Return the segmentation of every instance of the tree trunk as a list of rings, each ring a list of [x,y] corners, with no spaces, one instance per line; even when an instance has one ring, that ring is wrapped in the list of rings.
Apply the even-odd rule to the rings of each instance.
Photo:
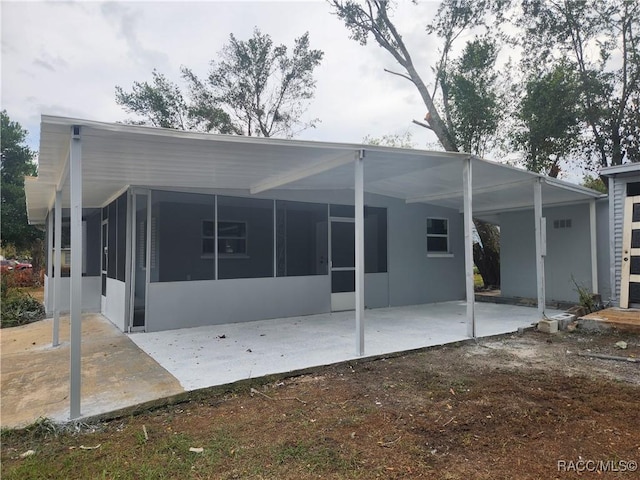
[[[391,72],[411,81],[418,91],[428,112],[427,120],[430,128],[435,134],[445,150],[451,152],[459,152],[455,137],[443,120],[439,113],[433,98],[413,64],[410,54],[400,34],[387,14],[389,3],[381,1],[366,1],[366,7],[350,2],[344,2],[333,0],[332,4],[340,17],[344,20],[348,28],[354,29],[361,34],[360,29],[364,29],[374,37],[380,47],[384,48],[405,70],[407,74]],[[483,278],[485,286],[499,287],[500,283],[499,248],[499,231],[497,227],[478,220],[474,220],[482,244],[474,244],[474,262]]]
[[[496,226],[476,219],[473,220],[478,234],[482,243],[474,243],[473,248],[474,262],[483,280],[485,288],[500,288],[500,232]]]

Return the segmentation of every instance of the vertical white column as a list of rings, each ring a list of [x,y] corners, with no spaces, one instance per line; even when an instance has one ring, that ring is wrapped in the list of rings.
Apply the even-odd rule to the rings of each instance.
[[[82,168],[80,126],[72,126],[70,152],[70,193],[71,269],[70,306],[70,345],[70,419],[78,418],[81,414],[81,332],[82,282]]]
[[[364,154],[364,150],[360,150],[356,155],[354,172],[355,174],[354,186],[355,192],[355,304],[356,326],[356,355],[362,356],[364,353],[364,292]]]
[[[62,295],[61,288],[61,270],[62,254],[61,250],[62,226],[62,191],[56,191],[54,209],[54,256],[53,260],[54,264],[53,281],[53,309],[54,313],[53,326],[53,341],[52,343],[54,347],[59,345],[59,331],[60,311]]]
[[[276,200],[274,199],[272,204],[273,206],[273,216],[272,220],[273,228],[273,275],[274,278],[277,277],[277,215]]]
[[[214,266],[215,270],[214,275],[214,279],[217,280],[219,279],[218,272],[219,259],[218,252],[218,195],[215,195],[214,200],[214,260]]]
[[[597,250],[597,231],[596,208],[596,203],[595,199],[591,199],[589,204],[590,224],[590,237],[591,259],[592,287],[592,293],[597,294],[599,289],[598,280]]]
[[[133,291],[132,287],[133,269],[136,265],[132,260],[134,254],[133,252],[134,246],[133,241],[136,231],[133,222],[134,209],[133,199],[134,197],[130,189],[126,193],[126,225],[125,229],[126,239],[125,264],[125,292],[130,292],[125,297],[125,315],[124,324],[126,331],[131,331],[133,315]]]
[[[473,265],[474,267],[473,254],[473,220],[472,197],[472,158],[469,157],[464,160],[463,173],[463,211],[464,233],[465,273],[467,330],[467,335],[471,338],[476,338],[475,305],[474,278]]]
[[[47,283],[45,303],[45,308],[47,315],[51,315],[52,311],[53,295],[55,294],[53,288],[53,239],[54,217],[54,209],[50,209],[48,213],[47,230],[47,263],[46,267]]]
[[[546,223],[542,215],[542,178],[537,178],[533,185],[534,195],[534,210],[535,232],[536,262],[537,296],[538,312],[542,318],[545,314],[545,269],[544,258],[546,254]]]

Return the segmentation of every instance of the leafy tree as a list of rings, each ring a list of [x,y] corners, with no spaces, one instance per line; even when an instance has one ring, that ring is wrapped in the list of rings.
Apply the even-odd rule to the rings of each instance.
[[[388,52],[404,70],[403,72],[388,72],[406,79],[413,83],[421,97],[427,109],[427,122],[446,151],[458,151],[455,138],[436,107],[435,94],[429,92],[426,84],[417,71],[410,53],[389,15],[391,7],[389,2],[382,0],[368,0],[363,3],[350,0],[346,1],[330,0],[337,16],[342,19],[349,30],[352,38],[362,45],[366,45],[371,36],[378,45]],[[457,15],[452,19],[446,19],[447,27],[437,28],[432,31],[448,30],[440,62],[437,71],[442,72],[449,54],[453,40],[471,23],[475,13],[474,8],[471,4],[464,15]],[[457,28],[455,34],[449,27],[456,23]],[[441,6],[439,12],[452,11]],[[436,88],[439,80],[436,79]]]
[[[373,137],[366,135],[363,139],[363,143],[366,144],[380,146],[385,146],[403,148],[415,148],[415,145],[413,141],[411,132],[407,130],[402,134],[389,134],[378,137]]]
[[[126,92],[120,86],[116,86],[116,102],[124,108],[127,112],[136,114],[146,120],[129,120],[128,123],[135,124],[149,124],[156,127],[190,130],[211,131],[222,133],[236,133],[230,118],[214,99],[199,99],[199,102],[189,105],[185,99],[178,85],[168,80],[165,76],[154,69],[151,82],[134,82],[131,92]]]
[[[515,23],[524,28],[525,64],[529,66],[554,63],[560,58],[568,57],[575,66],[581,93],[579,99],[583,117],[588,130],[587,153],[592,152],[597,166],[620,165],[624,159],[637,160],[637,127],[638,123],[637,93],[640,89],[640,3],[635,0],[607,0],[550,2],[545,0],[527,0],[522,2],[522,13]]]
[[[608,188],[606,184],[601,177],[594,177],[590,175],[586,175],[583,179],[582,185],[605,194],[608,192]]]
[[[524,163],[528,170],[556,177],[560,170],[559,163],[575,152],[580,139],[579,82],[574,70],[565,63],[561,63],[545,74],[532,74],[526,84],[526,92],[520,103],[517,114],[518,128],[513,137],[513,145],[524,152]]]
[[[31,250],[33,262],[36,269],[40,266],[43,232],[35,227],[28,224],[24,186],[24,175],[37,176],[37,168],[34,162],[35,154],[26,144],[27,131],[18,123],[11,120],[7,113],[4,109],[0,114],[1,126],[0,140],[1,158],[1,220],[0,243],[4,248],[12,244],[19,253]]]
[[[182,77],[187,85],[187,94],[183,94],[179,86],[171,82],[163,75],[154,70],[152,82],[134,82],[131,92],[127,92],[116,86],[116,100],[126,111],[140,115],[145,119],[143,123],[161,127],[200,131],[265,136],[292,136],[302,130],[315,126],[318,120],[305,121],[301,120],[316,89],[312,73],[322,60],[323,51],[310,49],[308,32],[295,40],[293,49],[289,52],[285,45],[275,45],[269,34],[263,34],[256,28],[248,41],[239,40],[231,33],[229,41],[219,53],[219,59],[211,62],[210,72],[205,79],[198,78],[192,70],[186,67],[181,68]]]
[[[480,58],[473,58],[482,50],[485,66],[493,58],[490,43],[468,46],[468,58],[462,58],[453,69],[459,74],[458,83],[454,85],[446,78],[450,69],[450,58],[455,41],[464,33],[486,26],[488,16],[500,17],[506,0],[445,0],[440,4],[434,23],[427,27],[427,33],[437,35],[441,41],[440,58],[432,69],[435,74],[433,92],[429,92],[427,85],[416,69],[409,51],[390,16],[392,5],[387,1],[366,0],[365,2],[329,0],[337,16],[343,20],[353,39],[365,46],[371,37],[376,43],[390,54],[402,68],[401,72],[388,72],[406,79],[414,84],[427,110],[426,119],[445,151],[458,151],[461,146],[466,146],[458,139],[454,117],[458,121],[466,115],[473,115],[472,108],[465,109],[461,104],[455,112],[451,105],[457,95],[457,101],[481,98],[486,92],[492,76],[487,68],[475,68],[483,66]],[[474,246],[474,261],[487,286],[498,286],[500,282],[499,253],[499,231],[493,226],[475,219],[476,228],[481,241]],[[481,132],[472,132],[470,128],[459,126],[462,141],[467,140],[468,145],[480,147],[484,142],[480,139]],[[477,69],[486,72],[487,88],[469,89],[469,82]],[[476,127],[485,127],[480,123],[476,123]],[[442,114],[437,105],[442,105]],[[449,92],[453,86],[456,92]]]
[[[632,96],[629,107],[623,119],[622,124],[623,135],[622,136],[622,145],[628,161],[633,162],[640,162],[640,92],[636,91]]]
[[[275,46],[270,36],[262,33],[256,28],[251,39],[244,41],[237,39],[232,33],[228,42],[219,54],[219,61],[211,61],[211,69],[205,81],[200,81],[191,70],[183,68],[184,78],[188,81],[191,94],[194,99],[207,98],[215,98],[219,100],[243,134],[268,137],[276,135],[292,136],[299,131],[315,126],[317,119],[304,124],[301,119],[307,108],[308,102],[314,95],[315,85],[312,72],[322,61],[323,51],[310,49],[308,32],[294,40],[294,47],[289,55],[286,45]]]
[[[494,68],[498,52],[496,42],[488,39],[477,39],[467,43],[459,59],[454,61],[450,72],[443,72],[442,84],[448,107],[447,109],[451,123],[450,128],[454,133],[457,144],[465,151],[482,156],[486,149],[487,142],[494,136],[501,118],[501,103],[497,91],[497,75]]]
[[[116,86],[116,102],[124,108],[128,113],[134,113],[147,119],[146,121],[129,121],[129,123],[143,124],[147,122],[156,127],[180,129],[187,129],[188,108],[178,86],[169,81],[165,76],[154,69],[152,73],[152,83],[146,82],[134,82],[131,92],[125,92],[120,86]]]

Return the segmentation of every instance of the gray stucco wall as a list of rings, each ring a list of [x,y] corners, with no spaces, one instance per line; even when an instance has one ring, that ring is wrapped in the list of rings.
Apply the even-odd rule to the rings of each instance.
[[[241,279],[232,279],[212,281],[166,282],[151,283],[148,290],[147,331],[156,331],[197,326],[249,321],[263,319],[324,313],[330,311],[330,284],[328,275],[318,276]]]
[[[92,277],[84,276],[82,279],[82,311],[96,313],[101,311],[101,281],[100,277]],[[64,314],[68,313],[70,309],[70,277],[61,277],[58,284],[61,291],[60,312]],[[54,293],[53,286],[53,280],[45,275],[44,280],[45,297],[47,298]],[[54,312],[49,310],[46,315],[52,316]],[[51,296],[50,303],[53,309],[53,298]]]
[[[101,313],[105,316],[120,329],[124,331],[127,327],[128,322],[125,316],[126,288],[125,283],[111,278],[107,278],[107,284],[106,289],[107,297],[101,296]]]
[[[589,209],[588,204],[577,205],[542,209],[547,221],[547,255],[545,259],[545,271],[546,297],[548,301],[564,301],[577,302],[578,296],[573,279],[582,286],[592,290]],[[534,216],[532,211],[505,213],[500,215],[501,241],[501,284],[502,296],[537,298],[535,254]],[[566,220],[571,219],[571,228],[554,228],[554,220]]]

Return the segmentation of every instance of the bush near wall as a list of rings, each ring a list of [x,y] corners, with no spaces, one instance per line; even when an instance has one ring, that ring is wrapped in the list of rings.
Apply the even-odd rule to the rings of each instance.
[[[21,270],[2,271],[3,283],[6,279],[9,288],[20,287],[36,287],[44,285],[44,271],[40,270],[38,274],[31,269],[25,269]]]
[[[18,287],[30,286],[34,286],[38,284],[38,279],[33,279],[32,271],[26,270],[24,271],[17,271],[3,272],[0,284],[1,309],[0,314],[0,328],[17,326],[43,319],[45,316],[45,309],[43,304]]]

